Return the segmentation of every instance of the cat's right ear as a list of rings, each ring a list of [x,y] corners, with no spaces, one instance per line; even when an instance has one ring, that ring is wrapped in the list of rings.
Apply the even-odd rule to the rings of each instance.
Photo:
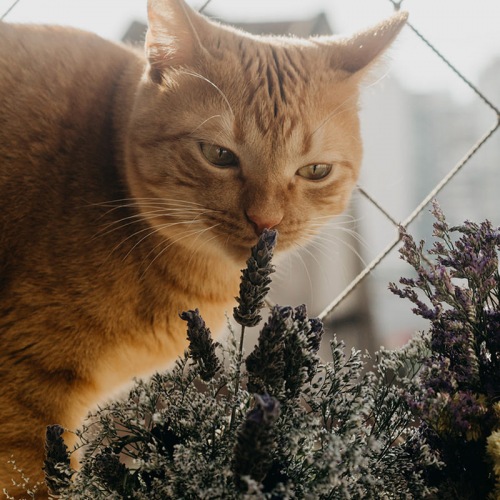
[[[347,75],[352,76],[356,75],[358,79],[363,78],[377,62],[395,39],[400,31],[405,26],[408,16],[408,12],[398,12],[382,22],[363,31],[356,33],[349,37],[325,37],[316,39],[321,43],[324,39],[329,50],[330,68],[344,71]]]
[[[337,69],[345,71],[348,75],[357,75],[362,78],[378,60],[379,61],[382,55],[388,48],[405,25],[408,17],[408,12],[398,12],[389,18],[370,28],[346,38],[334,38],[333,43],[329,46],[334,48],[331,54],[330,64],[333,69]]]
[[[197,13],[182,0],[148,0],[148,28],[145,46],[149,67],[149,76],[156,84],[161,82],[163,72],[170,67],[187,66],[194,58],[197,51],[202,47],[198,35],[205,21],[202,16]]]

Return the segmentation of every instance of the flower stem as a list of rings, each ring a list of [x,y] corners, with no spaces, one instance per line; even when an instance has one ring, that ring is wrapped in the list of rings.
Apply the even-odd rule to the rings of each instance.
[[[247,328],[243,325],[241,328],[241,332],[239,348],[239,360],[241,363],[242,359],[243,349],[244,340],[245,328]],[[238,376],[239,374],[239,369],[238,371]]]
[[[237,364],[234,393],[235,401],[232,409],[230,423],[230,429],[232,429],[234,424],[237,403],[241,374],[241,366],[243,359],[243,347],[244,343],[245,325],[241,325],[241,331],[240,340],[238,353]]]

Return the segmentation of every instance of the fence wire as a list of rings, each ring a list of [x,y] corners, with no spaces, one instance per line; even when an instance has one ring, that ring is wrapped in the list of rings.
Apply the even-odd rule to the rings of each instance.
[[[14,8],[19,2],[21,0],[15,0],[0,17],[0,21],[3,21]]]
[[[345,288],[340,294],[329,303],[319,315],[320,319],[326,319],[358,286],[391,252],[397,246],[401,239],[401,228],[406,229],[421,213],[445,186],[449,184],[458,172],[462,170],[500,127],[500,110],[460,71],[411,23],[407,23],[407,27],[462,81],[478,96],[480,100],[496,114],[496,120],[488,130],[470,148],[461,160],[453,166],[448,172],[427,194],[406,219],[400,222],[393,216],[363,187],[358,186],[358,192],[395,228],[395,235],[382,252],[373,259]],[[396,11],[401,9],[405,0],[388,0],[393,6]],[[7,10],[1,15],[0,20],[4,20],[20,0],[15,0]],[[198,10],[202,12],[211,4],[213,0],[206,0]]]
[[[425,37],[411,23],[407,22],[407,27],[445,64],[452,70],[454,74],[468,86],[496,115],[496,121],[470,149],[460,161],[452,167],[449,171],[428,193],[420,203],[405,220],[400,223],[388,212],[362,187],[358,186],[359,193],[373,205],[395,229],[396,233],[395,237],[378,256],[373,259],[319,315],[321,319],[327,318],[390,253],[398,244],[401,239],[401,229],[406,229],[441,191],[444,187],[448,185],[455,176],[487,142],[500,126],[500,110],[461,72]],[[400,10],[404,0],[397,1],[389,0],[396,10]]]

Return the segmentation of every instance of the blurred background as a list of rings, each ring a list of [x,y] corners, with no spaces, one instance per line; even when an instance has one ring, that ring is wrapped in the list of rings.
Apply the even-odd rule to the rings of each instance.
[[[405,28],[378,74],[363,91],[361,118],[365,152],[360,187],[354,194],[348,213],[336,219],[307,251],[286,257],[279,263],[271,297],[274,302],[295,305],[306,302],[311,314],[318,314],[345,289],[357,274],[395,239],[397,232],[394,224],[405,220],[440,180],[472,150],[487,132],[497,125],[500,102],[500,4],[497,0],[345,0],[213,0],[205,6],[205,14],[256,33],[294,34],[300,36],[319,34],[348,34],[364,28],[390,15],[398,5],[410,13],[410,24],[430,42],[431,47],[409,27]],[[360,349],[376,350],[379,346],[394,347],[406,342],[415,330],[424,329],[427,325],[412,314],[410,304],[392,295],[387,288],[388,283],[412,274],[409,266],[400,260],[396,248],[390,252],[362,283],[325,318],[328,330]],[[93,31],[106,38],[134,43],[143,38],[146,20],[146,0],[20,0],[5,20],[12,22],[57,23]],[[436,197],[452,225],[468,219],[478,222],[486,218],[500,226],[500,134],[497,130],[482,146]],[[408,226],[415,238],[431,242],[432,222],[428,207]],[[0,0],[0,15],[11,6],[13,0]],[[466,82],[476,87],[493,106],[488,105]],[[199,10],[207,2],[190,0],[190,4]],[[436,54],[435,49],[446,57],[452,68]],[[383,212],[368,199],[373,198]]]

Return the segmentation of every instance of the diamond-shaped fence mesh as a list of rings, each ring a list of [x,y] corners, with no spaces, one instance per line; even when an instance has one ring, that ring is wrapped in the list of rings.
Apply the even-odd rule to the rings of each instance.
[[[399,233],[401,228],[407,228],[440,192],[471,159],[500,127],[500,110],[463,74],[428,40],[408,21],[407,25],[420,39],[445,64],[482,100],[484,104],[494,112],[496,117],[490,128],[486,129],[483,136],[478,139],[470,148],[462,159],[450,168],[446,175],[435,185],[415,208],[403,221],[399,222],[389,213],[371,196],[362,187],[358,187],[359,192],[394,226],[397,235],[377,257],[371,261],[341,293],[318,315],[323,319],[327,317],[358,285],[369,273],[375,269],[386,256],[396,247],[400,240]],[[389,0],[394,5],[396,10],[399,10],[402,1]]]
[[[456,175],[465,167],[469,165],[473,159],[495,133],[500,126],[500,108],[493,103],[467,76],[454,66],[452,62],[448,60],[432,42],[425,37],[412,23],[408,22],[407,27],[436,57],[454,73],[455,77],[463,82],[478,98],[474,106],[482,106],[491,112],[491,119],[477,139],[469,143],[468,148],[461,159],[450,165],[446,172],[441,179],[431,186],[412,211],[404,218],[400,220],[384,208],[384,203],[377,200],[375,196],[369,195],[369,189],[358,186],[358,193],[369,202],[373,210],[378,211],[381,215],[394,229],[394,237],[388,240],[385,248],[368,263],[357,275],[318,315],[323,319],[327,319],[340,305],[363,281],[373,271],[381,264],[398,245],[400,241],[400,228],[407,228],[429,205],[431,201],[437,197],[444,188],[454,180]],[[482,183],[498,183],[498,164],[495,168],[493,164],[490,171],[497,175],[482,179]],[[398,11],[403,1],[389,0]],[[493,160],[500,160],[500,156],[494,156]],[[482,200],[477,198],[477,203],[481,204]],[[490,214],[495,217],[498,214]],[[452,127],[453,123],[447,125]]]

